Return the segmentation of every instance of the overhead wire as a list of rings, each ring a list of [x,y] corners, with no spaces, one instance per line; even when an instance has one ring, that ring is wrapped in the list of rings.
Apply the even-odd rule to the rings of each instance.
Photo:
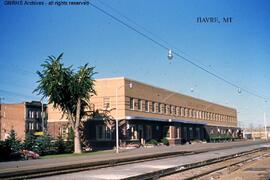
[[[174,50],[171,52],[179,58],[187,62],[192,65],[222,81],[231,86],[247,93],[258,98],[265,100],[266,102],[270,100],[269,98],[258,94],[251,91],[246,88],[243,88],[238,85],[215,73],[208,70],[197,63],[185,57],[176,51]],[[90,5],[107,16],[109,17],[133,31],[147,39],[160,47],[166,50],[167,51],[172,49],[168,47],[157,40],[147,35],[146,33],[142,32],[131,25],[125,22],[112,14],[101,8],[91,2],[90,1]],[[135,22],[129,18],[123,15],[122,16],[123,16],[128,20],[138,25],[139,24]],[[139,26],[147,32],[153,35],[149,30],[147,30],[141,26]],[[162,40],[165,44],[169,45],[168,41]],[[121,15],[120,12],[118,11],[120,15]],[[110,8],[113,9],[115,8]],[[157,38],[160,39],[162,38]]]

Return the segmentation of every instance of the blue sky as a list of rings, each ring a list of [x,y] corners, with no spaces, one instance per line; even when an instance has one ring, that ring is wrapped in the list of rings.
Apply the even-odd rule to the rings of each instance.
[[[267,113],[268,122],[270,126],[270,103],[245,93],[238,94],[236,89],[187,63],[181,59],[176,57],[170,63],[167,58],[167,51],[108,17],[90,6],[6,6],[1,1],[0,8],[0,97],[4,97],[4,103],[18,102],[40,98],[31,93],[36,86],[37,76],[35,72],[40,69],[40,64],[50,55],[58,55],[64,51],[63,63],[77,67],[89,62],[91,66],[96,66],[97,78],[124,76],[154,85],[221,104],[233,107],[239,111],[238,116],[241,123],[248,127],[252,124],[258,126],[263,123],[263,112]],[[205,1],[199,0],[172,0],[168,1],[154,0],[145,1],[141,0],[133,1],[116,0],[112,1],[97,0],[91,2],[147,34],[142,28],[126,20],[115,11],[108,7],[112,7],[150,31],[171,44],[164,44],[184,56],[233,82],[241,87],[246,88],[257,94],[269,97],[270,61],[270,2],[266,0],[257,1],[253,0],[209,0]],[[222,23],[216,24],[196,22],[197,17],[217,17],[221,20],[225,17],[233,17],[232,23]],[[160,42],[160,38],[151,36]],[[189,90],[193,88],[193,93]]]

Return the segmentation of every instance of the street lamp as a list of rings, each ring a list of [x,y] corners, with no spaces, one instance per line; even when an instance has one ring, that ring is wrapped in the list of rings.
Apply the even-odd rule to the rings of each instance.
[[[0,97],[0,136],[0,140],[2,140],[2,101],[1,100],[4,100],[4,98]]]
[[[171,60],[173,59],[173,53],[171,49],[169,49],[168,52],[168,59]]]
[[[266,121],[266,113],[264,111],[264,128],[265,132],[266,140],[268,140],[268,135]]]
[[[116,88],[116,113],[115,117],[116,123],[116,153],[119,153],[119,125],[118,110],[118,90],[125,86],[125,84]],[[134,88],[133,87],[133,84],[131,83],[128,84],[130,89]]]

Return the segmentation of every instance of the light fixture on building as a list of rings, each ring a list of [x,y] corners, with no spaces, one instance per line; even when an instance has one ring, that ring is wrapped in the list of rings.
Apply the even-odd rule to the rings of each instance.
[[[133,84],[131,83],[129,83],[129,88],[132,89],[133,88]]]
[[[239,87],[237,91],[240,95],[242,92],[241,87],[240,89]]]
[[[168,54],[168,59],[171,60],[172,60],[173,56],[173,53],[171,49],[169,49]]]

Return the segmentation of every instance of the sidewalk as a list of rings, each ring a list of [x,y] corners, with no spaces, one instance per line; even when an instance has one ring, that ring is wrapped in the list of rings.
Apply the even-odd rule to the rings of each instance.
[[[259,144],[268,141],[237,141],[239,142],[216,143],[203,143],[188,145],[166,146],[159,146],[151,148],[142,148],[127,150],[118,154],[112,151],[100,154],[86,155],[57,158],[43,159],[32,160],[24,161],[2,162],[0,164],[0,178],[8,175],[24,173],[28,173],[48,172],[58,170],[81,167],[94,166],[98,166],[107,164],[108,166],[116,164],[120,162],[125,162],[137,160],[141,160],[150,158],[154,158],[176,154],[181,154],[189,152],[193,152],[197,153],[201,152],[227,148],[246,145],[250,145]]]

